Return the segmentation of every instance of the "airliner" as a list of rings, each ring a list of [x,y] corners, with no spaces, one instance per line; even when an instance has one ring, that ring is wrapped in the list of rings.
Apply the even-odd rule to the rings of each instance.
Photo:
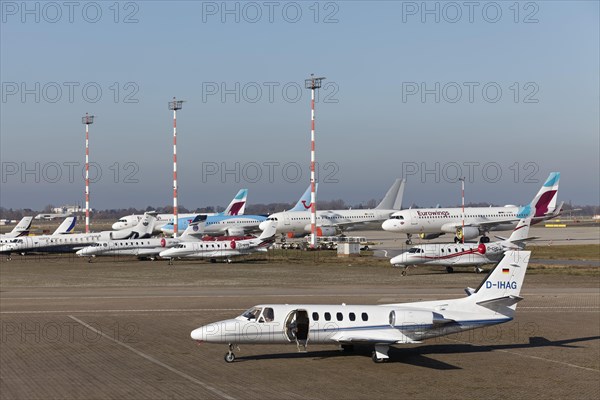
[[[481,266],[485,264],[497,263],[502,257],[505,251],[512,250],[524,250],[526,241],[535,239],[535,237],[528,237],[529,229],[531,218],[521,220],[508,239],[503,238],[499,241],[487,243],[478,243],[425,244],[412,247],[407,251],[391,259],[390,263],[394,266],[404,267],[402,275],[406,275],[410,266],[424,265],[445,266],[448,273],[452,273],[455,267],[474,266],[476,272],[482,272]]]
[[[366,227],[374,223],[379,223],[388,218],[395,212],[401,209],[405,181],[397,179],[387,192],[384,198],[374,209],[336,210],[317,210],[317,236],[331,236],[341,231],[351,228],[355,228],[359,226]],[[311,213],[309,210],[312,204],[304,202],[303,206],[305,210],[293,210],[271,214],[260,226],[261,230],[265,228],[272,222],[276,222],[277,226],[277,233],[286,234],[289,238],[306,236],[305,235],[311,233]]]
[[[272,224],[264,230],[258,238],[245,239],[239,240],[210,240],[182,242],[171,248],[158,253],[161,258],[168,258],[171,264],[173,259],[178,258],[190,259],[191,258],[206,258],[215,263],[218,258],[223,258],[230,264],[232,257],[250,254],[256,252],[266,252],[269,246],[274,242],[276,226]],[[187,235],[191,231],[196,231],[198,222],[192,222],[186,230],[183,237]],[[197,231],[201,234],[203,227]]]
[[[143,218],[137,226],[131,229],[118,231],[105,231],[94,233],[66,234],[62,235],[43,235],[27,237],[21,237],[14,239],[9,243],[0,245],[0,253],[4,253],[9,254],[9,260],[11,253],[48,252],[56,253],[71,252],[94,243],[101,240],[109,240],[118,239],[122,240],[134,238],[143,238],[150,237],[152,231],[156,213],[145,213]]]
[[[207,235],[217,235],[240,236],[246,233],[265,229],[260,226],[268,217],[261,215],[228,216],[226,215],[216,215],[214,216],[208,216],[205,225],[204,233]],[[303,210],[310,208],[310,198],[311,192],[309,186],[293,208],[290,210],[295,211]],[[178,228],[180,232],[185,231],[194,217],[188,217],[186,218],[179,218],[179,223]],[[160,230],[166,235],[173,235],[173,224],[169,223]]]
[[[246,189],[241,189],[223,212],[219,213],[203,213],[203,215],[211,216],[220,215],[242,215],[244,214],[248,190]],[[125,216],[121,218],[111,226],[113,230],[118,230],[127,229],[137,225],[143,216],[144,215],[132,214],[134,215]],[[155,224],[155,233],[161,233],[161,228],[168,224],[171,224],[171,231],[172,233],[173,213],[169,214],[158,214],[156,218],[157,222]],[[199,213],[183,213],[178,215],[178,218],[185,220],[192,219]],[[182,231],[186,229],[184,228],[179,230]]]
[[[507,205],[503,207],[489,207],[465,208],[464,215],[464,231],[462,227],[463,213],[461,208],[406,209],[395,213],[382,224],[382,228],[387,231],[405,233],[407,237],[406,244],[411,245],[412,234],[417,234],[423,239],[434,239],[446,233],[455,234],[454,241],[470,240],[482,235],[481,243],[489,243],[487,232],[513,230],[521,218],[532,217],[532,224],[558,216],[561,211],[563,202],[557,208],[556,203],[560,176],[560,172],[552,172],[533,200],[528,205],[519,207],[511,205]]]
[[[466,297],[456,299],[380,305],[312,304],[268,304],[256,305],[237,317],[212,323],[195,329],[191,333],[191,338],[199,343],[216,343],[227,344],[229,349],[224,358],[227,363],[235,361],[234,348],[241,344],[293,344],[300,351],[307,351],[308,343],[341,345],[342,349],[350,351],[354,345],[369,345],[375,347],[371,357],[376,364],[389,360],[388,351],[391,345],[414,344],[427,339],[508,322],[514,319],[517,304],[521,299],[520,294],[530,255],[529,251],[511,251],[505,253],[502,259],[480,285],[477,290],[468,289]]]
[[[27,216],[22,218],[16,226],[9,232],[5,234],[0,235],[1,239],[14,238],[21,236],[25,236],[28,235],[32,223],[33,217]]]

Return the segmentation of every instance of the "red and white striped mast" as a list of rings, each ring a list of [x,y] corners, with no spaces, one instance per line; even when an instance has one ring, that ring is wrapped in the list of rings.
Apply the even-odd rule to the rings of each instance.
[[[465,177],[459,178],[460,182],[461,180],[461,191],[462,211],[462,238],[461,238],[463,245],[465,241],[465,231],[464,233],[465,225]]]
[[[173,236],[176,237],[178,236],[178,204],[177,197],[178,193],[177,176],[177,130],[176,126],[177,110],[181,110],[183,101],[177,100],[173,96],[173,101],[169,102],[169,109],[173,111]]]
[[[305,88],[311,89],[311,157],[310,172],[311,194],[311,227],[310,248],[314,250],[317,246],[317,234],[316,201],[316,188],[315,165],[315,90],[321,87],[322,81],[326,78],[324,77],[315,78],[313,73],[310,78],[305,80]]]
[[[82,119],[82,123],[86,125],[85,134],[85,203],[86,201],[85,210],[85,233],[90,233],[90,225],[89,221],[90,209],[89,205],[90,201],[89,178],[89,125],[93,123],[94,119],[94,115],[90,115],[86,114]]]

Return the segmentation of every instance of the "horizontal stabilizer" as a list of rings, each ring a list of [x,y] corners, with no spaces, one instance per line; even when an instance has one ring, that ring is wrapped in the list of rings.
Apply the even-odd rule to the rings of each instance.
[[[509,307],[517,303],[523,299],[522,297],[513,295],[509,295],[507,296],[494,299],[477,302],[476,304],[494,311],[497,311],[505,307]]]

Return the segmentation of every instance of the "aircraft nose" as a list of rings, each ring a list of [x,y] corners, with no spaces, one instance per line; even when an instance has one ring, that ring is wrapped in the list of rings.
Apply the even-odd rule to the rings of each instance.
[[[259,225],[259,229],[263,231],[267,228],[268,224],[269,223],[265,220],[266,221],[262,221]]]
[[[76,255],[81,256],[85,255],[85,249],[80,249],[82,250],[78,250],[76,253]]]
[[[201,327],[196,329],[191,332],[191,338],[194,340],[201,341],[205,341],[205,336],[206,336],[204,327]]]
[[[382,225],[382,228],[387,231],[392,231],[396,230],[396,227],[395,220],[389,219],[385,221],[384,221]]]

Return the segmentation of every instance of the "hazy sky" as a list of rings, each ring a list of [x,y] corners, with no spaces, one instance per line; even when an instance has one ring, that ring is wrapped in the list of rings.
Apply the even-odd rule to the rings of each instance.
[[[599,6],[597,1],[479,2],[395,2],[391,1],[293,2],[203,2],[199,1],[65,2],[2,1],[0,71],[2,83],[0,153],[2,164],[0,206],[16,208],[71,204],[83,201],[84,126],[80,119],[87,111],[97,117],[90,127],[92,171],[97,178],[91,189],[93,208],[162,206],[172,203],[172,115],[166,104],[174,96],[187,101],[178,115],[179,203],[189,208],[227,204],[240,187],[249,188],[249,202],[295,202],[309,182],[310,92],[303,87],[310,72],[325,77],[317,105],[317,158],[320,162],[320,197],[328,199],[341,198],[350,204],[381,197],[397,176],[408,178],[404,204],[447,205],[460,203],[459,176],[467,176],[467,201],[527,204],[551,171],[562,172],[558,199],[581,204],[599,204],[600,135],[599,118]]]

